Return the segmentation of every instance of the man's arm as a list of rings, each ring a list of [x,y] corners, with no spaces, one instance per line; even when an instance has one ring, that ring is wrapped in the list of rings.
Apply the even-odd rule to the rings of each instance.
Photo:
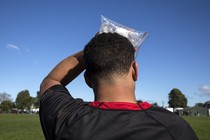
[[[60,84],[64,86],[65,86],[73,80],[85,69],[83,55],[83,51],[81,51],[68,57],[61,61],[48,75],[42,82],[40,86],[40,91],[42,95],[48,88],[49,88],[54,85]]]

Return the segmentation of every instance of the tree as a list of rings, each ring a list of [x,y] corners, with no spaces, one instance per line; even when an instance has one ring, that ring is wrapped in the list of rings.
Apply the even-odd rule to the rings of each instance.
[[[187,99],[183,93],[182,95],[182,93],[179,89],[175,88],[173,89],[172,89],[170,93],[167,95],[169,95],[169,99],[168,104],[169,102],[169,107],[174,107],[172,108],[179,107],[186,107],[187,105]]]
[[[156,102],[151,104],[154,106],[158,106],[158,103]]]
[[[205,107],[209,109],[210,109],[210,101],[206,101],[204,104],[204,108]]]
[[[204,107],[204,103],[196,103],[195,106],[200,107]]]
[[[1,93],[0,94],[0,103],[2,103],[4,101],[12,101],[11,96],[11,95],[5,92]]]
[[[4,100],[0,105],[0,109],[3,110],[1,111],[6,113],[10,112],[13,107],[13,105],[12,101],[8,100]]]
[[[37,91],[37,98],[40,99],[41,97],[41,92],[39,91]]]
[[[32,100],[31,101],[33,105],[35,108],[39,108],[40,104],[40,95],[41,95],[40,91],[37,91],[37,96],[35,97],[31,97]]]
[[[20,92],[19,92],[16,99],[16,104],[17,108],[22,109],[29,109],[31,105],[31,98],[28,90],[24,90]]]

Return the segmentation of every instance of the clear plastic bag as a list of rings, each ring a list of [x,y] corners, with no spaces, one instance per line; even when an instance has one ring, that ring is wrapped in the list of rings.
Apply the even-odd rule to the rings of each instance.
[[[101,24],[99,33],[106,33],[110,32],[113,33],[117,33],[129,39],[129,40],[132,44],[134,47],[136,51],[135,56],[136,57],[138,53],[138,51],[140,47],[144,41],[148,36],[148,33],[147,32],[139,31],[136,30],[125,26],[115,22],[101,15]]]

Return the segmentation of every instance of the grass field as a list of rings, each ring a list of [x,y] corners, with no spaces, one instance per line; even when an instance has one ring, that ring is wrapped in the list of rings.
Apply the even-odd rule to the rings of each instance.
[[[191,126],[192,127],[199,138],[199,140],[210,140],[210,117],[183,117]]]
[[[32,115],[26,114],[0,114],[0,140],[44,140],[44,137],[41,128],[39,120],[39,117],[40,116],[31,114]],[[210,140],[210,117],[183,117],[192,127],[198,136],[199,138],[199,140]]]
[[[44,137],[41,128],[38,115],[32,114],[0,114],[0,140],[44,140]]]

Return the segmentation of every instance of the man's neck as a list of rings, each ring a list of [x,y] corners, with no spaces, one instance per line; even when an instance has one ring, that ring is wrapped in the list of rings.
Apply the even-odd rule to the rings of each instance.
[[[137,102],[135,97],[134,88],[135,84],[134,82],[120,79],[121,80],[116,79],[115,81],[108,81],[110,82],[105,81],[101,82],[97,87],[98,88],[94,88],[95,97],[95,101],[104,102],[126,102],[135,103]]]

